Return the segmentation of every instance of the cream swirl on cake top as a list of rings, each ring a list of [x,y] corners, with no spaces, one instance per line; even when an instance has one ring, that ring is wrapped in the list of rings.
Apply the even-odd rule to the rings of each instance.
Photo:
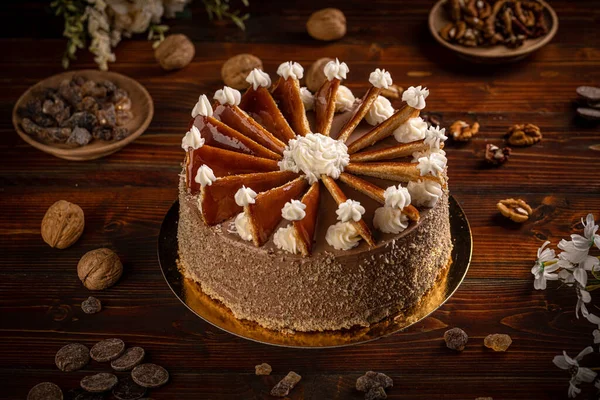
[[[394,109],[390,101],[386,98],[382,96],[378,96],[378,97],[373,103],[365,117],[366,122],[373,126],[378,125],[389,118],[394,114]]]
[[[425,134],[424,143],[428,145],[432,149],[439,149],[442,142],[444,142],[449,138],[445,134],[445,128],[440,129],[439,127],[435,127],[431,126],[426,130]]]
[[[310,133],[305,136],[299,136],[295,139],[290,140],[284,151],[284,156],[282,161],[278,162],[281,171],[292,171],[298,173],[303,173],[311,185],[319,179],[321,175],[327,175],[334,179],[339,178],[340,174],[349,163],[349,158],[347,146],[343,143],[318,133]]]
[[[234,224],[236,229],[236,231],[241,238],[246,241],[251,241],[253,237],[252,234],[249,220],[245,212],[241,212],[236,216]]]
[[[314,96],[310,91],[309,89],[305,87],[301,87],[300,90],[300,97],[303,103],[305,110],[305,111],[309,111],[313,109],[315,101]]]
[[[391,186],[387,188],[384,192],[385,205],[389,207],[395,208],[402,209],[406,207],[411,204],[411,196],[408,190],[400,184],[396,186]]]
[[[200,184],[202,188],[206,186],[211,186],[214,181],[216,181],[216,177],[213,171],[210,167],[206,165],[202,165],[198,170],[195,178],[195,182]]]
[[[236,193],[234,197],[235,201],[237,205],[243,207],[255,203],[255,198],[257,197],[257,193],[250,188],[245,187],[247,186],[242,186]]]
[[[377,68],[370,74],[369,78],[369,82],[375,87],[383,89],[388,89],[393,83],[390,73],[385,70],[386,69],[381,69]]]
[[[326,234],[326,242],[337,250],[349,250],[357,246],[362,238],[352,222],[339,222],[329,227]]]
[[[354,221],[356,222],[360,220],[365,212],[365,208],[357,201],[351,199],[347,199],[346,201],[338,205],[338,209],[336,211],[338,218],[341,222],[345,222]]]
[[[422,206],[431,208],[434,207],[439,199],[443,194],[441,186],[439,183],[428,180],[409,181],[407,188],[411,196],[412,201],[415,206]]]
[[[213,116],[213,110],[210,101],[207,96],[203,94],[199,98],[193,109],[191,114],[193,118],[199,115],[209,117]]]
[[[340,62],[336,57],[336,61],[331,61],[326,64],[324,68],[324,73],[327,79],[330,81],[334,79],[343,80],[341,79],[346,79],[346,76],[349,71],[349,69],[345,62]]]
[[[443,155],[439,153],[433,153],[428,156],[420,157],[418,160],[418,168],[421,176],[426,176],[424,175],[430,174],[434,176],[439,176],[443,171],[445,167],[447,162],[447,158]]]
[[[187,152],[190,148],[195,150],[202,147],[205,143],[205,139],[201,137],[199,129],[195,125],[187,132],[182,140],[182,144],[181,147]]]
[[[288,252],[294,254],[300,253],[299,243],[298,242],[293,225],[290,224],[286,227],[282,227],[276,231],[273,237],[273,241],[277,248]]]
[[[263,71],[255,67],[249,74],[246,78],[246,82],[248,82],[252,86],[255,91],[260,87],[267,87],[271,86],[271,79],[269,75]],[[238,103],[239,105],[239,100]]]
[[[412,86],[403,92],[402,99],[404,101],[410,106],[416,109],[421,110],[425,108],[426,104],[425,100],[429,94],[429,90],[426,88],[422,88],[422,86],[418,86],[416,87]]]
[[[410,118],[404,123],[397,128],[394,132],[394,136],[396,140],[401,143],[407,143],[415,141],[424,139],[426,136],[426,132],[428,128],[427,122],[426,122],[420,117],[416,117],[414,118]]]
[[[298,80],[302,79],[304,70],[300,63],[290,61],[280,64],[277,70],[277,74],[283,78],[287,79],[291,77]]]
[[[213,98],[223,105],[228,104],[228,105],[237,106],[240,104],[241,98],[241,93],[237,90],[227,86],[222,87],[224,88],[216,91]]]
[[[384,233],[398,234],[405,230],[408,226],[408,218],[400,209],[387,206],[376,208],[373,221],[374,227]]]
[[[335,105],[335,112],[343,112],[351,110],[353,106],[356,99],[351,90],[347,87],[343,85],[340,85],[337,92],[336,96]]]
[[[285,204],[281,212],[283,218],[289,221],[295,221],[302,220],[306,215],[305,208],[306,210],[306,205],[301,202],[301,201],[293,199]]]

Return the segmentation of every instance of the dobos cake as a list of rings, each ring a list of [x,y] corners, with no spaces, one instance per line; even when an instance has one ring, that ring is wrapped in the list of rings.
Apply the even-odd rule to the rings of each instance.
[[[449,265],[452,246],[450,235],[444,129],[430,126],[418,116],[430,91],[420,86],[408,88],[402,95],[403,106],[397,110],[380,92],[393,84],[389,72],[378,68],[369,75],[370,88],[362,98],[355,98],[351,90],[342,84],[349,71],[346,64],[335,59],[323,68],[327,79],[314,95],[299,84],[304,69],[297,62],[284,62],[277,70],[278,79],[273,85],[269,75],[256,68],[246,77],[251,86],[243,94],[229,87],[218,90],[211,101],[203,94],[193,109],[189,129],[181,143],[186,155],[180,183],[180,211],[178,233],[180,271],[185,277],[199,284],[203,292],[227,306],[236,318],[252,321],[273,330],[312,331],[334,330],[369,325],[414,306],[434,284],[439,274]]]

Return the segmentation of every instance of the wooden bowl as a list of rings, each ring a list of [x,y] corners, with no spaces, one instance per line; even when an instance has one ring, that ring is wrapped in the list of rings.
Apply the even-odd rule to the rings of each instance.
[[[544,7],[544,16],[549,30],[547,34],[538,38],[525,40],[522,46],[514,49],[509,48],[503,45],[499,45],[488,47],[468,47],[447,42],[439,35],[439,31],[448,23],[451,22],[443,6],[447,0],[440,0],[432,8],[429,15],[429,28],[433,36],[439,43],[448,48],[467,60],[480,63],[499,63],[517,61],[527,56],[550,42],[555,35],[558,29],[558,18],[555,12],[547,3],[542,0],[538,0]]]
[[[113,72],[94,70],[76,70],[55,75],[41,81],[29,88],[19,99],[13,108],[12,119],[15,130],[24,141],[36,148],[57,157],[69,160],[80,161],[96,159],[109,155],[119,150],[139,137],[148,127],[153,117],[154,109],[152,98],[146,89],[138,82],[126,76]],[[116,86],[127,91],[131,99],[133,119],[124,125],[131,132],[129,136],[119,141],[105,141],[93,139],[88,145],[73,148],[63,144],[45,144],[38,141],[24,131],[21,126],[21,118],[18,114],[17,110],[25,105],[38,93],[48,88],[57,88],[62,80],[71,78],[75,75],[96,81],[105,80],[112,81]]]

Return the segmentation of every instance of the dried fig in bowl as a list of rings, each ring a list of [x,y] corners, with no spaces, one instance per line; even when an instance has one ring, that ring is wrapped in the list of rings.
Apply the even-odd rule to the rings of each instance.
[[[111,250],[106,248],[100,248],[86,253],[80,260],[77,267],[78,276],[84,286],[90,290],[102,290],[112,286],[118,281],[121,276],[123,271],[123,267],[118,255]]]
[[[59,200],[50,207],[45,214],[41,224],[41,234],[44,241],[53,248],[64,249],[75,243],[80,237],[84,229],[84,214],[82,209],[77,205],[64,200]]]

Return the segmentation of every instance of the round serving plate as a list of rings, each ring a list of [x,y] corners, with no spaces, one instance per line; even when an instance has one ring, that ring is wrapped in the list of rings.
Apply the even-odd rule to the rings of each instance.
[[[449,264],[441,274],[435,285],[422,299],[416,307],[389,317],[368,327],[358,327],[346,330],[317,332],[283,332],[266,329],[251,321],[236,319],[230,310],[221,303],[212,299],[201,291],[200,285],[182,276],[178,268],[178,248],[177,231],[179,216],[179,201],[175,202],[166,214],[162,224],[158,240],[158,256],[161,269],[167,283],[178,299],[195,314],[210,324],[234,335],[250,340],[270,345],[299,348],[323,348],[349,346],[367,342],[382,338],[403,330],[425,318],[444,304],[456,291],[466,275],[470,263],[472,251],[472,240],[470,227],[464,212],[455,198],[451,196],[449,201],[451,234],[454,246]]]
[[[14,129],[23,140],[35,148],[63,159],[75,161],[83,161],[97,159],[115,153],[139,137],[148,127],[153,117],[154,107],[152,98],[144,86],[135,80],[124,75],[115,72],[94,70],[75,70],[57,74],[45,79],[32,86],[18,99],[13,108],[12,119]],[[112,141],[94,140],[88,145],[73,148],[63,144],[46,144],[38,141],[26,133],[21,126],[21,118],[17,110],[23,107],[38,93],[50,88],[57,88],[62,80],[71,79],[73,76],[79,76],[96,81],[107,80],[111,81],[118,87],[127,91],[131,99],[133,118],[124,126],[129,129],[130,135],[120,141]]]

